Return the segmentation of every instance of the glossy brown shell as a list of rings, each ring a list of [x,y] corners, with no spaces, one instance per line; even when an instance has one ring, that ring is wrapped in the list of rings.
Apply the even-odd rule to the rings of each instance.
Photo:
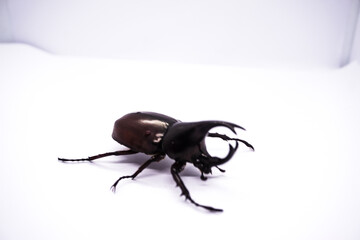
[[[162,140],[164,135],[167,131],[169,127],[179,121],[177,120],[165,115],[151,112],[137,112],[128,114],[122,117],[115,122],[113,131],[112,138],[119,143],[129,148],[134,151],[149,154],[162,153]]]

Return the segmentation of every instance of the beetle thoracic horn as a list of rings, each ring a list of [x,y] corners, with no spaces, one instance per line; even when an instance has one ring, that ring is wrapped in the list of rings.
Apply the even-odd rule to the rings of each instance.
[[[227,136],[227,135],[216,133],[207,133],[207,136],[220,138],[225,141],[235,141],[236,144],[234,148],[230,143],[229,146],[229,151],[226,157],[222,158],[211,156],[208,152],[206,148],[205,139],[203,139],[200,145],[201,150],[203,154],[202,153],[202,158],[207,161],[210,166],[215,166],[220,165],[230,160],[236,151],[238,147],[238,142],[242,142],[243,143],[248,147],[254,150],[254,148],[252,145],[245,141],[237,138],[232,138]],[[234,132],[236,134],[234,128],[239,128],[243,130],[245,130],[245,129],[238,125],[232,123],[226,122],[213,121],[208,124],[206,124],[210,126],[214,124],[216,125],[210,128],[206,127],[207,131],[211,130],[211,128],[219,126],[223,126],[228,128]]]
[[[164,149],[169,156],[174,159],[180,159],[184,156],[187,156],[189,158],[201,158],[206,156],[208,163],[212,166],[218,165],[230,160],[233,155],[237,149],[238,143],[234,147],[230,145],[228,154],[225,158],[221,158],[213,157],[207,152],[205,144],[205,138],[207,135],[211,137],[217,137],[221,138],[226,141],[231,140],[236,140],[225,135],[217,134],[208,134],[209,130],[215,127],[221,126],[225,127],[229,129],[236,134],[235,128],[239,128],[245,130],[244,128],[238,125],[229,122],[221,121],[202,121],[198,122],[183,122],[175,123],[168,131],[165,136],[163,146]]]

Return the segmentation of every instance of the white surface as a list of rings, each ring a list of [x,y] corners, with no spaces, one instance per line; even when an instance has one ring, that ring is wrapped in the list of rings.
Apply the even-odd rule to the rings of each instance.
[[[0,39],[10,39],[16,42],[28,43],[54,53],[72,55],[109,57],[127,59],[219,64],[226,65],[266,66],[281,65],[311,65],[336,67],[348,61],[358,12],[359,0],[271,0],[203,0],[181,1],[147,0],[106,0],[102,1],[86,0],[33,0],[29,1],[17,0],[5,0],[0,5],[4,14],[0,16],[0,22],[4,24]]]
[[[192,65],[157,64],[153,63],[55,57],[23,45],[0,45],[0,213],[0,239],[170,239],[360,239],[360,124],[360,68],[357,63],[338,70],[271,70]],[[80,157],[123,148],[110,138],[114,120],[125,114],[137,110],[157,111],[185,121],[221,119],[237,123],[247,128],[247,132],[239,132],[240,137],[255,145],[255,153],[242,147],[230,162],[222,166],[228,171],[223,174],[217,171],[205,182],[201,181],[197,170],[188,165],[182,176],[194,199],[201,203],[225,209],[222,214],[213,214],[193,206],[179,197],[180,190],[176,188],[169,171],[172,160],[168,159],[147,169],[134,181],[122,181],[115,196],[108,188],[121,175],[133,173],[147,156],[111,157],[94,163],[66,164],[58,162],[57,157]]]

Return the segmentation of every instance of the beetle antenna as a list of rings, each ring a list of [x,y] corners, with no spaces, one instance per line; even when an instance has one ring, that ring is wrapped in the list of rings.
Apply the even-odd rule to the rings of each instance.
[[[58,160],[63,162],[80,161],[90,161],[101,158],[109,156],[115,156],[124,155],[128,155],[137,153],[136,151],[130,150],[119,150],[121,151],[109,152],[105,153],[96,155],[95,156],[91,156],[87,158],[74,159],[58,158]]]

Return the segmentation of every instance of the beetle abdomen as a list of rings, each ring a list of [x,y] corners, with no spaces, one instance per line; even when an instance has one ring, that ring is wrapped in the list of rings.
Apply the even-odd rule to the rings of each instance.
[[[128,114],[117,120],[114,125],[114,129],[112,135],[113,139],[123,145],[133,150],[138,152],[142,152],[146,154],[153,154],[157,153],[162,152],[161,143],[163,137],[167,130],[170,125],[171,125],[178,121],[174,119],[165,115],[149,112],[137,112]]]

